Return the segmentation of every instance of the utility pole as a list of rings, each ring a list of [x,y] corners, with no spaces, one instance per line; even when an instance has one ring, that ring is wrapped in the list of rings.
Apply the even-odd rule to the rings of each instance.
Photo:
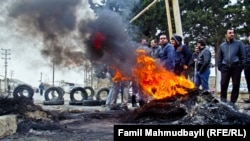
[[[174,21],[176,32],[178,35],[183,36],[182,27],[181,19],[180,17],[179,0],[172,0],[173,10],[174,17]],[[170,11],[169,0],[165,0],[166,12],[168,25],[169,37],[171,37],[173,33],[172,29],[171,16]],[[133,18],[130,20],[130,24],[131,23],[138,18],[151,7],[157,2],[161,1],[159,0],[153,0],[149,5],[140,12]]]
[[[40,76],[40,82],[42,82],[42,77],[43,73],[41,71]]]
[[[52,67],[53,71],[52,78],[52,86],[54,86],[54,71],[55,67],[54,63],[55,65],[55,60],[53,58],[52,64],[53,62]]]
[[[172,0],[173,9],[174,17],[175,24],[176,34],[177,34],[182,37],[183,37],[182,24],[180,14],[179,4],[179,0]]]
[[[160,0],[155,0],[152,2],[145,8],[133,18],[130,20],[130,24],[131,23],[139,17],[145,12],[148,10],[149,10],[150,7],[154,5],[157,1],[158,1]]]
[[[12,79],[14,74],[14,70],[10,70],[10,79]]]
[[[2,59],[4,59],[5,73],[5,77],[4,75],[5,78],[4,91],[8,90],[7,89],[7,72],[8,60],[9,60],[11,59],[7,57],[10,55],[10,49],[1,49],[4,53],[1,54],[5,57],[2,57]]]
[[[170,11],[169,0],[165,0],[165,4],[166,6],[165,9],[166,7],[166,12],[168,25],[169,37],[169,41],[170,39],[171,38],[173,33],[172,28],[171,16]]]

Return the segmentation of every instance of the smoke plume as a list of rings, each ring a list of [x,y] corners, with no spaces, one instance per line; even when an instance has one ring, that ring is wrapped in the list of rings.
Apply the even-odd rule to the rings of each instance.
[[[109,10],[99,10],[97,15],[94,19],[89,17],[89,4],[84,0],[83,1],[79,0],[20,0],[12,5],[9,16],[17,21],[20,26],[25,28],[25,34],[35,36],[42,36],[44,47],[41,51],[42,55],[54,62],[55,65],[63,67],[68,67],[72,65],[82,66],[86,60],[94,63],[98,62],[102,64],[115,66],[121,70],[126,75],[130,75],[131,69],[134,63],[135,57],[135,50],[138,45],[133,42],[132,41],[126,32],[127,25],[118,14]],[[80,11],[86,14],[80,16],[76,11]]]

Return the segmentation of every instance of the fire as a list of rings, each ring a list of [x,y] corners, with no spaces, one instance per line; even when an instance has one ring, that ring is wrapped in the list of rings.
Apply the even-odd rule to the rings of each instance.
[[[105,37],[102,33],[98,32],[94,35],[94,39],[93,44],[95,49],[100,50],[102,46],[101,46],[105,40]]]
[[[130,80],[130,78],[128,78],[122,75],[123,74],[119,71],[120,70],[114,67],[110,67],[114,70],[115,73],[114,78],[113,76],[112,81],[116,82],[121,81]]]
[[[183,94],[183,95],[187,94],[187,90],[189,89],[193,89],[195,87],[193,82],[192,82],[188,80],[183,76],[177,76],[173,73],[168,71],[164,68],[153,58],[148,56],[144,50],[137,50],[137,64],[135,68],[133,69],[133,73],[137,79],[144,93],[156,99],[161,99],[173,96],[177,94]]]

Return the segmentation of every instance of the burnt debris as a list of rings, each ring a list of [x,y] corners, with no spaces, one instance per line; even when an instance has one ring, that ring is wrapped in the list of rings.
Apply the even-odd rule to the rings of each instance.
[[[158,100],[154,100],[144,106],[140,108],[136,109],[126,116],[120,120],[124,123],[139,123],[143,124],[147,123],[161,123],[167,124],[190,125],[243,125],[250,124],[250,116],[246,114],[239,112],[235,107],[235,106],[228,103],[219,102],[214,95],[209,92],[202,92],[199,90],[193,90],[188,94],[184,96],[177,95],[174,97]]]

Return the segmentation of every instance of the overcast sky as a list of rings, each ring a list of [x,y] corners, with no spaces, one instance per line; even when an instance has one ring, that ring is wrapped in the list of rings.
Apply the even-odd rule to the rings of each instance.
[[[42,77],[43,81],[52,82],[52,64],[50,60],[41,55],[41,49],[44,47],[42,38],[32,36],[23,32],[22,31],[17,23],[13,22],[13,24],[8,18],[8,12],[11,5],[9,0],[1,0],[0,3],[0,46],[1,50],[0,71],[0,78],[2,79],[5,74],[4,53],[5,53],[3,49],[9,49],[8,53],[11,54],[7,56],[7,60],[8,64],[7,69],[7,77],[10,78],[12,73],[12,78],[18,79],[33,86],[37,87],[40,82],[39,82],[42,72]],[[83,74],[83,71],[76,68],[59,68],[55,67],[55,81],[59,81],[63,80],[68,82],[84,84]],[[95,15],[92,10],[87,8],[89,7],[86,3],[83,7],[85,11],[87,10]]]

